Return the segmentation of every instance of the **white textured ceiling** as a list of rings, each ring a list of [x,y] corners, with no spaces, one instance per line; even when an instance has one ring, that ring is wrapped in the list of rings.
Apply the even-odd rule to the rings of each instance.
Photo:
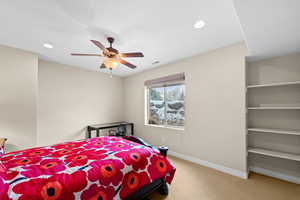
[[[300,17],[300,0],[234,0],[234,4],[244,32],[251,59],[256,60],[278,56],[300,51],[300,25],[299,21]]]
[[[16,0],[1,0],[0,5],[0,44],[14,47],[38,53],[44,59],[81,67],[87,69],[108,72],[99,68],[101,58],[93,57],[72,57],[69,53],[98,53],[99,49],[89,42],[90,39],[98,40],[106,44],[106,36],[112,36],[116,38],[114,46],[122,52],[128,52],[143,51],[145,58],[132,58],[126,59],[139,67],[134,70],[120,66],[113,72],[118,75],[125,76],[159,66],[151,64],[155,61],[160,61],[160,65],[191,56],[213,49],[232,44],[243,40],[238,20],[231,0],[113,0]],[[193,26],[196,20],[204,20],[207,24],[202,30],[194,29]],[[53,45],[55,49],[46,49],[42,46],[45,42]]]

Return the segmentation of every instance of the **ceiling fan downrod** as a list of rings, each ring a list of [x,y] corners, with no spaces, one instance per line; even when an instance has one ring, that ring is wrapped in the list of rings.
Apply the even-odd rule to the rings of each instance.
[[[110,44],[111,49],[112,47],[112,45],[114,41],[114,39],[115,38],[109,37],[107,39]]]

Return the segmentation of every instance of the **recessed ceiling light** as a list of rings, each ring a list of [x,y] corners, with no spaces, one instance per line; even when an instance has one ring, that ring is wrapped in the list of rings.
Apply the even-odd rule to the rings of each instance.
[[[42,45],[45,46],[43,47],[50,49],[54,48],[53,47],[53,45],[46,43]]]
[[[196,29],[200,29],[202,28],[207,24],[202,20],[198,20],[200,21],[196,21],[194,25],[195,30]]]

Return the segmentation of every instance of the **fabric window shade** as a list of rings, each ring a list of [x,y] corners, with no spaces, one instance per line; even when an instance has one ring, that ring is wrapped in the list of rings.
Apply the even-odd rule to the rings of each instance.
[[[148,80],[144,82],[145,86],[149,87],[157,85],[166,85],[174,83],[183,82],[185,79],[185,73],[177,73],[179,74],[175,74],[154,79],[150,80]]]

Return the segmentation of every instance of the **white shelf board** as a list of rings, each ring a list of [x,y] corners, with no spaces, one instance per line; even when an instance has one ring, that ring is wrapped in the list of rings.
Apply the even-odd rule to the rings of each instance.
[[[274,129],[258,128],[248,128],[248,132],[253,132],[268,133],[284,134],[291,135],[299,135],[300,137],[300,130],[298,131],[285,130],[279,129]]]
[[[266,84],[252,85],[248,85],[247,88],[258,88],[269,87],[284,86],[300,85],[300,81],[295,81],[291,82],[284,82],[274,83]]]
[[[249,147],[248,150],[248,152],[257,154],[264,155],[272,157],[280,158],[285,159],[296,161],[300,161],[300,155],[296,154],[286,153],[278,151],[270,150],[259,148],[253,148]]]
[[[294,107],[290,106],[284,107],[280,106],[282,107],[277,106],[279,107],[274,106],[276,107],[269,107],[263,106],[265,107],[248,107],[249,110],[300,110],[300,107]]]

